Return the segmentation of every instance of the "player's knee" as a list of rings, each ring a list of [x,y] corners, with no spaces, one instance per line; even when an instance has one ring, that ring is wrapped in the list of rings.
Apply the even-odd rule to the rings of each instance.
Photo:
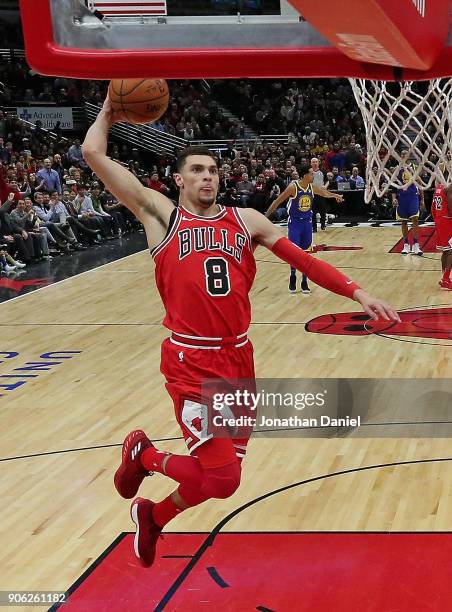
[[[224,499],[233,495],[240,485],[241,471],[239,463],[235,461],[235,463],[219,468],[212,468],[204,471],[204,478],[202,488],[203,493],[210,498]]]

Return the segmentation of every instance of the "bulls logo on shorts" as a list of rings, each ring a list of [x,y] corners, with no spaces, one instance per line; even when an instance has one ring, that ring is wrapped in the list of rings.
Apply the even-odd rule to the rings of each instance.
[[[212,437],[208,430],[208,407],[206,404],[202,404],[192,400],[185,399],[183,403],[182,412],[182,421],[185,426],[195,438],[202,440]]]

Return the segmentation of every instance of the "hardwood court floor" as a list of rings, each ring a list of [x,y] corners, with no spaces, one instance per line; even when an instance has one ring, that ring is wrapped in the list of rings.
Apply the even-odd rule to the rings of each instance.
[[[152,260],[145,251],[0,305],[2,350],[19,354],[0,363],[0,376],[29,371],[16,369],[50,351],[81,351],[13,390],[4,390],[0,398],[1,504],[0,590],[65,590],[122,531],[130,531],[129,503],[117,496],[112,481],[124,435],[133,428],[142,428],[166,450],[185,452],[159,370],[160,344],[167,334],[161,325],[163,310],[154,285]],[[241,488],[231,499],[208,504],[180,515],[170,526],[171,531],[209,531],[229,512],[260,495],[283,486],[319,476],[359,467],[439,458],[447,461],[381,467],[319,480],[270,497],[238,514],[225,528],[232,531],[250,530],[451,530],[452,453],[449,438],[402,438],[279,439],[257,436],[250,441]],[[311,296],[287,294],[288,267],[262,248],[257,251],[258,273],[252,293],[253,317],[250,335],[255,347],[256,372],[259,377],[452,378],[452,346],[430,340],[413,342],[376,336],[325,335],[305,332],[304,323],[322,314],[357,311],[355,304],[314,286]],[[445,306],[452,307],[452,294],[438,290],[439,256],[435,254],[419,258],[387,253],[399,237],[399,229],[337,228],[318,235],[318,240],[332,245],[363,246],[364,250],[325,252],[317,256],[336,265],[364,287],[402,309]],[[172,491],[171,482],[158,475],[144,482],[142,495],[158,499]],[[2,378],[3,384],[13,384],[18,378]]]

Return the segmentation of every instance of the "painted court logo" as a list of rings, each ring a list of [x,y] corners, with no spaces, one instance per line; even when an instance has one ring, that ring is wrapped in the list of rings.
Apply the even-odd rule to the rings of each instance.
[[[306,324],[305,328],[307,332],[324,334],[361,336],[376,335],[394,339],[452,346],[452,307],[422,307],[399,312],[402,323],[381,320],[377,321],[370,320],[368,315],[360,312],[327,314],[317,317]],[[429,338],[429,342],[424,341]]]

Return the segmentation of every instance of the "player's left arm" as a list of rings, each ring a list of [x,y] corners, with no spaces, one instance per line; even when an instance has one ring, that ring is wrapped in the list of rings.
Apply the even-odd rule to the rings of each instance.
[[[310,255],[283,236],[281,230],[275,226],[260,213],[253,209],[248,208],[241,211],[242,216],[254,241],[272,251],[276,256],[306,275],[314,282],[328,290],[359,302],[366,313],[374,320],[382,319],[400,321],[399,315],[391,306],[367,293],[351,280],[334,267],[327,263]]]
[[[343,196],[339,194],[334,193],[323,187],[315,186],[313,184],[313,194],[328,198],[332,198],[336,199],[337,202],[343,202],[344,200]]]

